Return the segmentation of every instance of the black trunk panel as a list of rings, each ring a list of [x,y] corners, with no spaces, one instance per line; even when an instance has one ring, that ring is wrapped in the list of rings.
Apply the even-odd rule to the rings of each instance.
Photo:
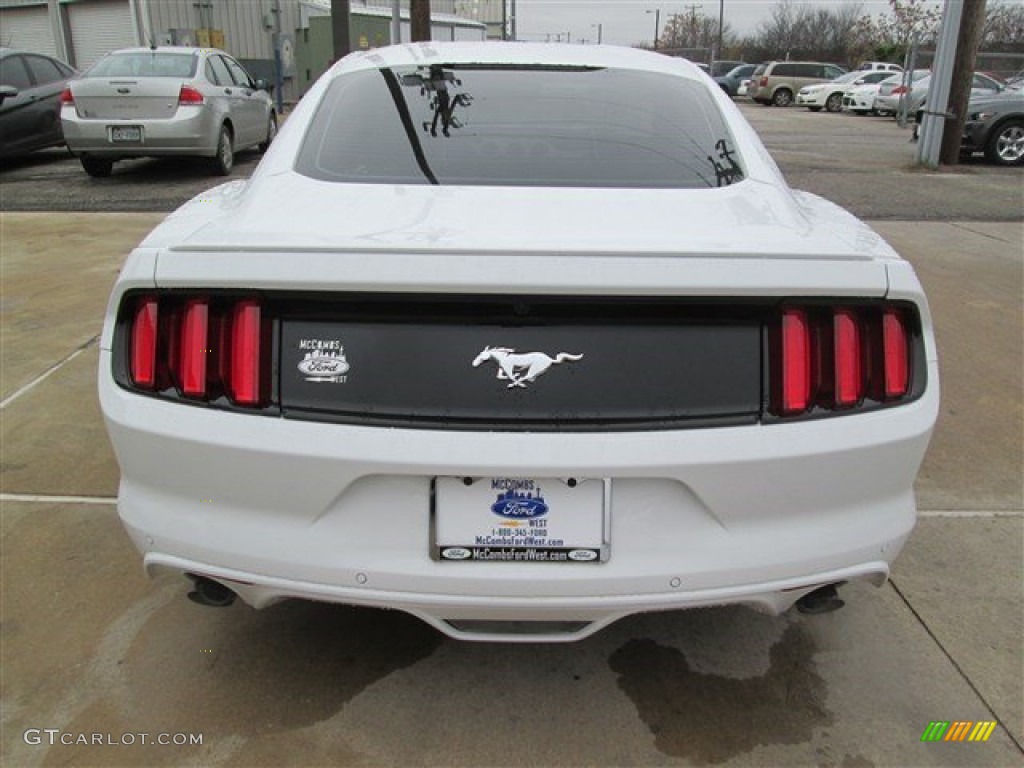
[[[762,403],[762,312],[756,307],[671,306],[666,302],[631,304],[606,300],[600,306],[577,302],[497,301],[486,303],[458,302],[435,306],[402,304],[349,307],[342,311],[313,307],[282,316],[279,359],[281,408],[284,417],[443,428],[561,430],[660,428],[758,421]],[[473,363],[488,347],[495,350],[475,367]]]

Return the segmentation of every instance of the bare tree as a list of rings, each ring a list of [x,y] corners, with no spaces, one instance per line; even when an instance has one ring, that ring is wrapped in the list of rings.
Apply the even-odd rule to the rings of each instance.
[[[657,46],[663,49],[710,49],[717,45],[719,24],[718,19],[709,17],[692,5],[687,13],[670,15],[666,21]],[[737,38],[730,25],[726,22],[722,28],[723,47],[734,45]]]
[[[865,40],[865,26],[863,9],[860,4],[839,6],[824,4],[817,6],[786,0],[782,0],[772,8],[770,16],[759,26],[756,37],[744,41],[744,53],[754,58],[805,58],[841,62],[852,61],[859,56]]]
[[[1018,51],[1024,49],[1024,4],[994,2],[990,1],[986,9],[986,16],[982,33],[982,46],[988,49],[1000,49],[1011,52]]]

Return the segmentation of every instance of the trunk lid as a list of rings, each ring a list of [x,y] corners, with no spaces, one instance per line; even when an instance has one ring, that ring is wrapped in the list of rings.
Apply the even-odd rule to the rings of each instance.
[[[177,112],[180,89],[184,82],[178,78],[155,77],[88,78],[71,82],[71,87],[77,113],[83,118],[100,119],[136,120],[170,118]]]

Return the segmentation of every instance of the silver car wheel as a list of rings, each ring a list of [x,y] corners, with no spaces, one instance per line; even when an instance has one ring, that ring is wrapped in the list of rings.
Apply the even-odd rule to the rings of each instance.
[[[266,140],[258,145],[258,149],[261,154],[265,153],[276,137],[278,129],[276,115],[272,114],[269,116]]]
[[[217,147],[217,152],[213,160],[213,170],[216,174],[226,176],[230,174],[233,167],[234,151],[231,133],[229,128],[225,125],[221,129]]]
[[[996,142],[996,152],[1002,161],[1009,164],[1018,163],[1024,156],[1024,125],[1015,124],[1006,127],[999,132]]]

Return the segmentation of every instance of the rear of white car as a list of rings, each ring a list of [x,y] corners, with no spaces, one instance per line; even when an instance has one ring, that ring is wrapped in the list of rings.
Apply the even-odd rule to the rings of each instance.
[[[934,424],[938,401],[937,368],[927,304],[911,269],[863,224],[820,198],[791,192],[735,107],[686,64],[632,51],[589,51],[579,47],[430,44],[349,57],[305,97],[251,182],[221,186],[177,211],[132,254],[113,293],[101,344],[100,399],[122,471],[118,510],[149,570],[168,568],[192,575],[208,597],[233,591],[257,608],[290,597],[403,609],[455,636],[469,639],[576,640],[629,613],[736,602],[779,613],[808,593],[859,577],[881,584],[914,523],[913,481]],[[682,88],[693,144],[720,142],[705,166],[692,162],[693,183],[655,188],[667,175],[645,167],[650,186],[624,182],[623,154],[579,165],[578,125],[558,120],[567,101],[579,124],[607,110],[625,85],[655,111],[659,88]],[[353,152],[356,145],[391,129],[371,116],[389,106],[410,154]],[[637,123],[635,112],[619,126],[591,124],[584,133],[624,143]],[[514,180],[492,185],[466,175],[499,167]],[[575,168],[591,181],[555,183],[547,176]],[[526,128],[532,119],[543,131],[543,143]],[[495,105],[513,110],[493,123]]]

